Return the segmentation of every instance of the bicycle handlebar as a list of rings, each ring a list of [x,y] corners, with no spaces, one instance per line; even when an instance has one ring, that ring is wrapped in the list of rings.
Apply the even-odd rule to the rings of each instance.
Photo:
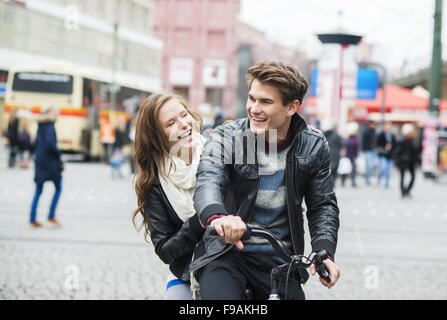
[[[298,268],[307,268],[314,264],[317,272],[326,282],[330,283],[331,281],[329,273],[324,265],[323,261],[328,258],[327,251],[323,249],[317,252],[313,252],[309,257],[302,256],[290,256],[287,252],[286,248],[284,244],[278,237],[268,230],[264,228],[251,224],[246,223],[246,230],[241,240],[247,240],[255,236],[263,238],[267,240],[272,246],[277,253],[288,263],[298,263]],[[214,227],[212,226],[208,226],[211,235],[218,235]]]

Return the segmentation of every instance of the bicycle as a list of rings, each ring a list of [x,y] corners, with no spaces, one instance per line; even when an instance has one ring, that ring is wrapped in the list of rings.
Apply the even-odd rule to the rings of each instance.
[[[304,284],[308,280],[309,276],[307,269],[313,264],[315,265],[317,273],[328,283],[331,281],[329,273],[323,263],[324,260],[328,258],[327,251],[323,249],[317,252],[312,252],[308,257],[304,255],[289,255],[283,242],[275,235],[267,229],[251,224],[246,224],[246,230],[241,240],[247,240],[254,236],[266,239],[272,246],[277,253],[287,262],[272,269],[270,274],[271,282],[270,294],[268,300],[280,300],[279,293],[279,282],[286,276],[286,294],[285,299],[287,299],[287,292],[288,280],[291,275],[298,271],[301,277],[301,284]],[[212,235],[218,235],[213,226],[208,226]],[[301,272],[305,272],[304,276]]]

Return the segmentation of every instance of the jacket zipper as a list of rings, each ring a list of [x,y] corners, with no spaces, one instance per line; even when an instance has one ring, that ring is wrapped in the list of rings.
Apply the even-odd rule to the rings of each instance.
[[[297,253],[294,240],[293,233],[291,225],[291,218],[289,205],[288,194],[289,190],[288,189],[288,169],[287,171],[288,165],[288,154],[286,157],[286,167],[285,171],[286,181],[286,203],[289,221],[289,227],[292,243],[293,249],[295,254]],[[292,147],[299,133],[297,133],[293,140],[291,144],[291,148]]]

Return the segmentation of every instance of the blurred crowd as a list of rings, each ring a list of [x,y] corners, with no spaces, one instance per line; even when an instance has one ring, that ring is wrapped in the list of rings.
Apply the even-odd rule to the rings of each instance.
[[[336,124],[324,131],[331,151],[331,170],[335,185],[340,179],[340,186],[344,188],[347,178],[351,180],[352,187],[356,188],[358,184],[358,175],[363,176],[366,185],[370,185],[375,182],[377,186],[390,187],[390,177],[395,166],[399,170],[400,176],[401,197],[410,197],[415,178],[415,171],[421,160],[421,146],[420,139],[413,124],[407,123],[396,127],[390,122],[385,122],[381,125],[373,121],[369,121],[361,127],[357,122],[349,122],[344,131],[340,132]],[[316,129],[321,129],[319,119],[312,124]]]

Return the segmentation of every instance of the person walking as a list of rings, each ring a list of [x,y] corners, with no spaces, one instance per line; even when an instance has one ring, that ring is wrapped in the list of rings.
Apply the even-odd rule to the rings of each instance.
[[[44,183],[48,181],[52,181],[55,187],[55,192],[52,199],[48,217],[48,223],[53,226],[57,227],[61,226],[60,222],[55,218],[57,205],[62,191],[62,175],[63,165],[61,159],[61,152],[57,147],[57,139],[54,125],[57,117],[57,109],[54,107],[48,107],[43,110],[38,122],[38,128],[35,143],[35,172],[34,179],[36,186],[34,196],[32,201],[29,224],[34,228],[43,226],[36,220],[38,203],[43,190]]]
[[[8,163],[8,167],[10,168],[14,167],[16,161],[16,157],[18,152],[18,134],[19,120],[17,115],[18,113],[18,109],[13,109],[15,110],[12,110],[8,121],[8,125],[6,133],[6,137],[8,140],[9,152]]]
[[[365,175],[365,181],[367,185],[370,185],[370,177],[374,172],[376,168],[377,160],[377,154],[375,149],[376,135],[375,131],[376,129],[376,122],[372,121],[369,121],[367,126],[362,132],[361,145],[363,154],[364,154],[366,166]]]
[[[341,157],[341,152],[345,144],[343,138],[338,134],[337,129],[337,125],[335,124],[329,129],[323,132],[327,140],[330,150],[330,161],[331,175],[334,181],[334,185],[335,187],[338,174],[338,169]]]
[[[385,177],[385,187],[388,188],[390,176],[393,165],[393,153],[395,148],[396,140],[395,135],[391,132],[392,127],[391,122],[385,122],[382,131],[379,135],[377,139],[377,143],[379,160],[378,185],[380,186],[382,177]]]
[[[348,137],[346,141],[346,157],[350,159],[351,165],[351,172],[350,174],[352,183],[352,187],[357,187],[356,180],[356,173],[357,175],[356,166],[356,160],[358,156],[358,141],[357,137],[358,131],[358,124],[355,122],[351,122],[347,125]]]
[[[33,145],[31,136],[30,125],[30,115],[26,113],[26,114],[19,118],[19,123],[18,138],[19,162],[19,167],[24,169],[29,168],[29,164],[32,158],[33,150]]]
[[[196,112],[192,111],[184,99],[179,96],[170,94],[153,94],[145,100],[137,115],[135,138],[135,159],[138,173],[135,185],[138,207],[133,213],[133,222],[136,227],[136,218],[140,213],[143,220],[138,229],[145,227],[145,239],[149,234],[156,253],[163,262],[169,265],[171,273],[167,279],[165,299],[170,300],[192,300],[192,293],[190,289],[190,276],[188,268],[195,246],[203,234],[204,229],[201,225],[193,204],[193,194],[195,189],[197,169],[205,140],[200,134],[202,123],[202,119]]]
[[[204,149],[197,173],[197,182],[194,197],[194,205],[202,225],[215,229],[218,235],[207,232],[197,246],[190,269],[200,285],[200,297],[204,300],[237,300],[245,298],[245,291],[249,286],[254,300],[268,299],[270,291],[270,269],[285,262],[268,243],[256,237],[242,243],[241,239],[246,229],[246,222],[254,223],[271,231],[285,244],[291,254],[304,254],[304,229],[301,204],[305,198],[312,250],[317,251],[325,249],[331,257],[323,261],[330,274],[330,283],[320,278],[322,285],[330,288],[336,283],[340,273],[338,266],[333,261],[336,248],[339,223],[339,213],[330,170],[330,153],[327,141],[322,132],[308,125],[297,112],[302,103],[308,87],[307,80],[294,66],[272,61],[263,61],[249,68],[246,73],[249,91],[246,105],[247,117],[219,126],[211,132]],[[306,298],[300,283],[307,280],[309,274],[303,271],[288,282],[288,287],[283,280],[279,288],[279,294],[297,300]],[[311,267],[311,274],[315,275],[315,268]]]
[[[395,159],[396,165],[400,172],[400,185],[402,199],[403,198],[407,197],[412,198],[410,192],[414,184],[415,176],[415,169],[419,159],[419,153],[418,149],[415,145],[413,138],[414,138],[414,128],[412,124],[407,123],[402,126],[401,131],[403,138],[397,143],[395,151]],[[405,177],[407,170],[410,175],[410,181],[405,186]]]

